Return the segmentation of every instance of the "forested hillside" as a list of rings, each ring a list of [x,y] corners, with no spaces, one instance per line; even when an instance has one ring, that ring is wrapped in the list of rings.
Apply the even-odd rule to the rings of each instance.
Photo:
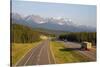
[[[40,39],[40,37],[41,33],[37,31],[32,30],[32,28],[29,28],[29,27],[17,24],[12,24],[11,27],[11,35],[12,33],[11,37],[11,41],[14,43],[31,43],[35,41],[39,41]]]

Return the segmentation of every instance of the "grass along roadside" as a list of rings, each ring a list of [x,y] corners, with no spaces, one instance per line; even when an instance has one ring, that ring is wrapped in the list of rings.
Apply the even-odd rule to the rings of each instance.
[[[20,43],[12,43],[12,58],[11,56],[12,60],[12,65],[15,65],[18,60],[29,50],[32,48],[36,47],[40,42],[36,42],[34,43],[24,43],[26,44]]]
[[[76,51],[63,51],[64,47],[64,43],[60,42],[51,41],[50,44],[50,45],[55,57],[56,63],[60,64],[61,63],[69,63],[78,62],[82,62],[91,61],[91,59],[83,55]]]

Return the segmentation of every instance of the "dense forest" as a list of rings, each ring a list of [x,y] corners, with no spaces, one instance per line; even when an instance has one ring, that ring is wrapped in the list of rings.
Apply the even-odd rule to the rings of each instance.
[[[43,34],[37,31],[34,31],[33,29],[26,26],[21,25],[17,24],[12,24],[11,27],[11,42],[16,43],[32,43],[32,42],[41,40],[40,37],[40,35]]]
[[[61,40],[66,40],[76,42],[80,42],[85,41],[92,42],[94,46],[95,44],[96,46],[96,32],[70,32],[59,35],[59,36],[54,34],[48,33],[46,32],[48,31],[43,31],[40,29],[35,29],[22,25],[16,24],[12,24],[11,27],[11,42],[14,43],[32,43],[32,42],[41,40],[40,37],[42,35],[44,35],[52,37],[53,35],[53,37],[58,36],[58,39]]]
[[[11,42],[14,43],[31,43],[36,41],[40,41],[41,40],[40,36],[43,35],[53,37],[55,36],[55,34],[50,32],[55,32],[47,29],[37,28],[32,28],[24,25],[16,24],[12,24],[11,27]]]
[[[76,42],[80,42],[85,41],[92,42],[94,46],[95,44],[96,46],[96,32],[69,32],[71,33],[61,34],[59,37],[59,39],[62,40],[66,40]]]

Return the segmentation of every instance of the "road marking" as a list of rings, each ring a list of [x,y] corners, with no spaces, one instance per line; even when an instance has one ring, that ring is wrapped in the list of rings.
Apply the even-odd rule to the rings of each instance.
[[[37,49],[40,47],[36,47],[34,51],[32,51],[32,53],[24,64],[25,66],[28,61],[29,61],[33,54],[36,50]],[[41,46],[41,45],[40,44],[40,46]]]
[[[51,48],[51,47],[50,45],[50,50],[53,58],[54,60],[55,65],[56,63],[56,62],[54,54]]]
[[[94,53],[93,53],[89,51],[76,51],[86,56],[87,57],[93,59],[91,60],[95,60],[96,59]],[[68,49],[70,47],[72,47],[70,48],[75,47],[75,44],[77,46],[79,44],[76,43],[68,42],[68,44],[65,43],[65,48],[67,45]]]
[[[49,53],[48,48],[47,51],[48,56],[49,64],[51,63]],[[48,46],[46,47],[49,47],[49,43]]]
[[[30,52],[33,48],[29,49],[21,58],[21,60],[20,58],[14,66],[17,66],[18,63]]]
[[[86,56],[87,57],[92,59],[93,60],[97,59],[89,54],[89,53],[81,51],[77,51],[80,53]]]
[[[38,47],[41,42],[40,43],[39,41],[38,46],[34,46],[36,47],[30,49],[18,60],[14,66],[18,66],[16,65],[28,54],[31,50],[35,48]]]
[[[24,64],[25,66],[28,61],[29,61],[36,49],[33,51],[32,51],[31,55],[30,55]]]
[[[39,61],[40,61],[40,57],[43,49],[45,47],[43,46],[42,46],[39,53],[36,64],[37,66]]]

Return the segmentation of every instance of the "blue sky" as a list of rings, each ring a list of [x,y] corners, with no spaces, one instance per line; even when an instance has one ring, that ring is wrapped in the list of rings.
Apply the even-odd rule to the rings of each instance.
[[[83,5],[69,4],[51,3],[38,2],[28,1],[13,1],[12,4],[12,12],[14,13],[18,13],[24,16],[30,15],[32,14],[39,15],[43,17],[59,17],[70,18],[73,22],[74,23],[78,25],[85,25],[89,26],[96,27],[96,6],[94,5]]]

